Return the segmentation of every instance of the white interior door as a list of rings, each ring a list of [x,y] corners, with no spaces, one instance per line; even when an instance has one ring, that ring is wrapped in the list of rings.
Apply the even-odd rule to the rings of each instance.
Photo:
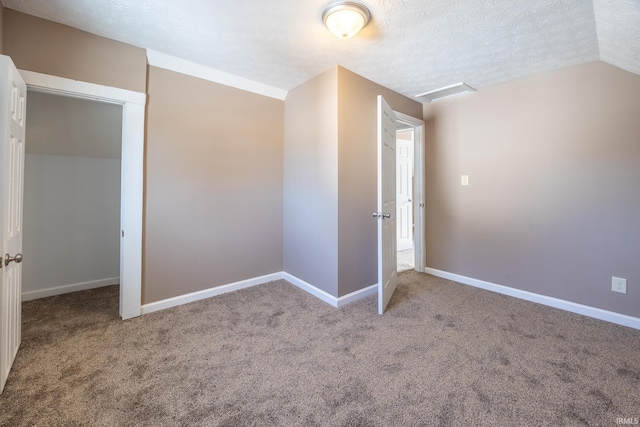
[[[21,341],[21,310],[22,276],[22,214],[23,196],[26,93],[26,85],[9,57],[0,55],[0,166],[0,225],[2,236],[1,282],[0,301],[0,392],[2,392]]]
[[[401,251],[413,248],[413,166],[414,149],[412,140],[402,139],[397,139],[397,145],[396,149],[397,153],[397,250]]]
[[[379,314],[383,314],[397,286],[396,211],[396,120],[394,112],[382,96],[378,96],[378,210],[377,214],[378,220],[378,310]]]

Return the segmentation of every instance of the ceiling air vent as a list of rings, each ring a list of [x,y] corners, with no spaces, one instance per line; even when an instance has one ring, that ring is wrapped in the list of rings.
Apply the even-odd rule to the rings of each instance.
[[[430,102],[452,97],[464,94],[469,93],[475,92],[477,90],[462,82],[457,84],[456,84],[445,87],[428,92],[422,94],[416,95],[416,98],[423,101]]]

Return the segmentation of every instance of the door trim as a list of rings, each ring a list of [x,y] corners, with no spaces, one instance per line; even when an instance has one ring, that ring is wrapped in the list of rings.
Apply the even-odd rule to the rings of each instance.
[[[425,216],[426,212],[425,153],[425,122],[421,120],[397,111],[395,111],[397,121],[412,126],[414,131],[414,193],[415,197],[414,204],[414,238],[415,270],[418,272],[424,272],[426,267],[426,249]]]
[[[122,122],[121,190],[120,284],[120,302],[119,306],[120,316],[124,319],[140,316],[141,312],[142,248],[143,202],[144,133],[146,94],[137,92],[23,70],[19,70],[29,89],[37,91],[122,105],[123,109]]]

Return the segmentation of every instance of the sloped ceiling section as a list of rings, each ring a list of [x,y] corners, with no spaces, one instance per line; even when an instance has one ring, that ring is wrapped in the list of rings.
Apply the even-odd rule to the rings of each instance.
[[[636,74],[640,75],[640,0],[594,0],[595,15],[601,60]]]
[[[99,35],[167,54],[279,88],[288,90],[338,64],[409,97],[462,81],[478,89],[542,72],[601,59],[632,72],[640,73],[640,0],[573,0],[362,0],[372,12],[372,22],[356,37],[346,40],[337,39],[326,30],[321,21],[321,13],[328,0],[272,0],[259,2],[246,0],[114,0],[97,2],[93,0],[1,0],[6,7],[78,28]]]

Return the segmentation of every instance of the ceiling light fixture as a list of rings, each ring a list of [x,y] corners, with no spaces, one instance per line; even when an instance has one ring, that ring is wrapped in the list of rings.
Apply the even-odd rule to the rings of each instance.
[[[323,11],[322,18],[325,25],[334,35],[340,38],[348,38],[353,36],[359,32],[369,22],[370,16],[369,10],[362,4],[350,1],[340,1],[329,4]]]

